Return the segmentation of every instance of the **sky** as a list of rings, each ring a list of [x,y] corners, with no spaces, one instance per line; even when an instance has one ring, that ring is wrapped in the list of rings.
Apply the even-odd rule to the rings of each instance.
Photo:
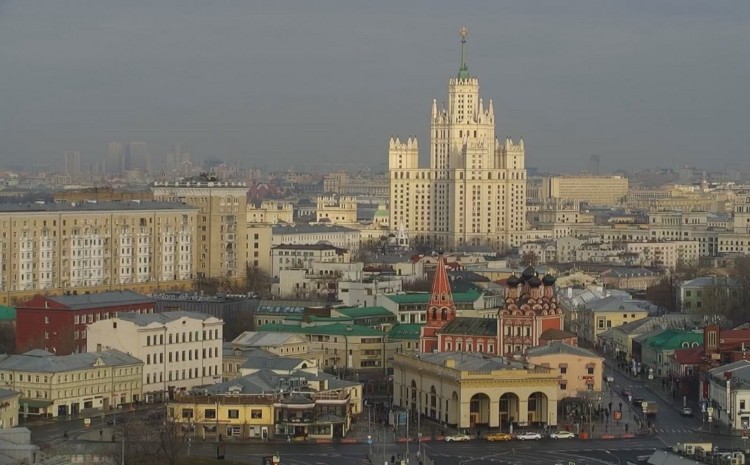
[[[0,0],[0,166],[62,165],[64,151],[80,151],[84,165],[104,156],[108,142],[146,141],[156,169],[172,144],[181,143],[197,159],[214,158],[265,169],[321,171],[387,167],[387,144],[391,135],[418,135],[423,165],[427,164],[429,117],[433,98],[446,101],[448,78],[458,72],[460,57],[459,27],[468,27],[467,60],[470,73],[479,78],[481,98],[494,101],[497,137],[525,138],[527,166],[547,171],[574,172],[588,167],[591,155],[600,155],[602,171],[693,165],[701,169],[723,170],[735,163],[750,163],[750,1],[662,0],[430,1],[348,0]]]

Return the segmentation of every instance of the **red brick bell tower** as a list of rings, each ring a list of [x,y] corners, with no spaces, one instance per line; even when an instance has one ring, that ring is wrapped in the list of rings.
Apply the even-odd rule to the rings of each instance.
[[[438,348],[438,341],[437,334],[441,329],[455,318],[456,312],[446,268],[445,258],[441,255],[438,260],[433,283],[431,295],[426,308],[426,322],[421,331],[420,342],[421,352],[426,353],[432,352]]]

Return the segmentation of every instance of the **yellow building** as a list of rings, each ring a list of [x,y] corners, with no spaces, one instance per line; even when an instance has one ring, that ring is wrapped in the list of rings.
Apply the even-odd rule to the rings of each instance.
[[[578,317],[579,327],[582,331],[579,337],[595,344],[599,343],[598,336],[609,329],[644,318],[649,316],[649,305],[647,302],[629,299],[618,296],[611,296],[589,302],[582,308]]]
[[[589,350],[563,343],[559,341],[555,341],[546,346],[540,346],[527,350],[525,357],[528,362],[536,365],[550,368],[560,376],[559,386],[560,392],[560,398],[571,397],[577,397],[584,392],[601,392],[603,376],[603,358]]]
[[[322,222],[334,224],[357,224],[357,201],[356,197],[350,196],[318,196],[316,204],[316,214],[317,222]]]
[[[26,298],[40,292],[62,294],[65,290],[96,291],[120,289],[124,286],[135,289],[154,288],[183,288],[189,286],[195,277],[196,267],[197,208],[176,204],[134,201],[109,203],[87,202],[80,204],[7,204],[0,208],[0,293],[6,302]]]
[[[154,183],[152,188],[155,200],[180,203],[198,208],[197,224],[198,230],[196,241],[198,266],[196,270],[198,277],[215,278],[241,278],[245,276],[247,263],[245,250],[246,244],[247,208],[247,185],[242,182],[222,182],[209,175],[173,182],[159,181]]]
[[[248,266],[257,268],[270,276],[272,271],[271,262],[272,232],[272,226],[268,224],[256,223],[248,222],[246,230],[246,259]]]
[[[586,203],[590,205],[605,206],[617,205],[628,195],[628,179],[620,176],[552,176],[544,178],[542,188],[542,198],[547,199],[552,198]]]
[[[247,222],[250,224],[265,224],[290,223],[294,222],[294,206],[292,202],[277,200],[264,200],[259,203],[247,203]]]
[[[0,429],[12,428],[18,426],[19,409],[21,393],[16,391],[5,389],[0,389]]]
[[[427,418],[460,428],[479,426],[508,428],[511,424],[516,426],[539,425],[557,426],[557,406],[560,399],[560,375],[550,368],[539,366],[531,368],[520,362],[476,353],[460,352],[442,352],[413,355],[397,354],[394,359],[393,404],[414,413],[419,412]]]
[[[92,413],[91,410],[105,410],[123,405],[140,402],[142,398],[143,362],[131,356],[116,350],[58,356],[52,353],[36,349],[20,355],[0,355],[0,387],[20,392],[22,397],[20,403],[28,408],[28,414],[51,417]]]
[[[226,439],[237,438],[267,438],[272,437],[274,421],[273,406],[275,395],[244,395],[240,396],[226,395],[213,395],[211,396],[179,396],[176,400],[168,402],[168,419],[186,425],[194,427],[196,435],[202,439],[215,438],[219,435]]]

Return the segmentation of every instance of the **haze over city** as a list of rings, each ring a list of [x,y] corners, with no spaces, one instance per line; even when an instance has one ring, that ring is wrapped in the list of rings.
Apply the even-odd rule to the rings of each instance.
[[[745,32],[750,13],[748,2],[661,1],[654,2],[442,2],[205,2],[165,0],[154,2],[81,1],[0,1],[0,165],[26,166],[35,163],[61,164],[64,151],[80,151],[84,164],[104,157],[111,141],[146,141],[156,171],[172,143],[181,143],[198,159],[214,157],[247,166],[318,171],[386,166],[388,137],[416,134],[422,144],[421,162],[426,164],[428,120],[432,99],[446,101],[446,80],[458,71],[460,50],[458,27],[468,26],[468,72],[480,79],[482,97],[494,100],[498,136],[525,137],[528,166],[569,173],[584,168],[592,155],[600,155],[602,171],[691,164],[701,169],[724,169],[727,164],[746,160],[750,137],[745,129],[750,105],[746,84],[750,69],[750,36]]]

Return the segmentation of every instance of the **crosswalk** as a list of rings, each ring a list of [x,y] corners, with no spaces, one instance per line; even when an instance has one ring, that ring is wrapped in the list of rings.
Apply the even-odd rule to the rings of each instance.
[[[655,428],[654,430],[656,434],[662,433],[663,434],[695,434],[696,432],[695,430],[688,428]]]

